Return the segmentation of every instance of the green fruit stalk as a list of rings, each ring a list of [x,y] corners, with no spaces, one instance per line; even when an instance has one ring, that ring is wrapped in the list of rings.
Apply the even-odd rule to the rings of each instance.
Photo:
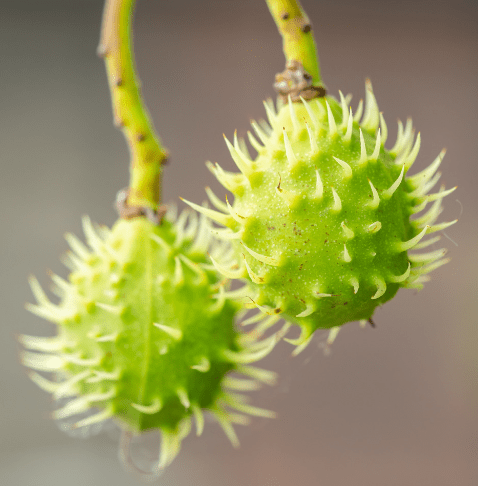
[[[20,355],[24,365],[35,370],[29,377],[55,398],[72,397],[66,405],[52,413],[55,419],[66,419],[93,409],[98,412],[77,421],[72,428],[84,427],[112,417],[126,430],[133,433],[154,429],[161,430],[162,440],[159,468],[166,467],[178,453],[181,441],[189,432],[194,416],[198,436],[203,431],[203,410],[214,415],[234,445],[238,443],[232,423],[246,424],[248,420],[242,413],[270,417],[274,413],[249,405],[238,391],[257,389],[261,381],[271,383],[274,375],[248,365],[265,356],[275,344],[275,335],[260,342],[253,336],[241,336],[234,328],[237,304],[226,299],[216,272],[206,262],[206,249],[220,261],[227,251],[227,245],[212,243],[206,217],[198,225],[197,217],[184,212],[175,223],[167,216],[159,227],[144,217],[118,221],[111,230],[104,227],[95,229],[88,218],[84,218],[84,230],[89,248],[70,233],[66,237],[73,250],[64,260],[72,271],[67,281],[54,274],[55,291],[61,298],[59,305],[52,304],[34,277],[29,281],[38,303],[27,307],[31,312],[56,324],[57,335],[50,338],[21,336],[20,341],[27,350]],[[38,372],[53,372],[58,379],[53,381]],[[231,376],[231,372],[247,375],[246,379]]]
[[[262,313],[283,317],[302,328],[301,337],[290,342],[304,346],[318,328],[336,328],[350,321],[371,319],[375,309],[394,297],[399,288],[421,288],[432,270],[447,262],[444,248],[421,254],[414,251],[433,245],[439,238],[426,239],[427,235],[444,229],[455,222],[434,224],[442,209],[441,200],[456,188],[430,193],[441,175],[437,170],[444,156],[444,150],[428,168],[412,176],[407,175],[420,149],[420,133],[415,137],[410,119],[404,127],[399,121],[397,141],[391,149],[385,148],[388,130],[384,119],[379,111],[370,80],[366,84],[365,112],[361,103],[354,114],[349,104],[350,97],[325,96],[325,88],[313,84],[314,76],[308,74],[298,60],[289,60],[286,71],[276,77],[275,89],[281,94],[276,109],[271,101],[264,103],[269,123],[251,123],[258,139],[248,132],[250,144],[258,152],[256,157],[251,157],[244,142],[235,135],[233,143],[226,142],[239,173],[226,172],[217,164],[208,163],[209,168],[223,186],[234,195],[234,203],[211,198],[218,211],[190,205],[227,229],[217,230],[219,237],[233,242],[237,257],[233,267],[224,267],[212,259],[215,266],[225,277],[245,280],[246,286],[233,294],[251,307],[258,306]],[[303,36],[310,33],[310,24],[292,11],[279,14],[280,22],[293,22]]]

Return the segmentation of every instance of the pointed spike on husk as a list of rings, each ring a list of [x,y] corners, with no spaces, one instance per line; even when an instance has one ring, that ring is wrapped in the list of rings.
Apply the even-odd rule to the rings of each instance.
[[[157,466],[159,470],[164,470],[175,458],[179,452],[181,443],[181,439],[176,432],[167,432],[163,429],[161,433],[162,438],[161,443],[158,466]]]
[[[247,131],[247,135],[250,143],[253,148],[259,153],[261,153],[264,148],[264,146],[260,144],[258,140],[254,137],[250,131]]]
[[[343,257],[343,262],[344,260],[347,264],[348,263],[352,261],[352,259],[347,249],[346,244],[344,244]]]
[[[410,262],[409,261],[407,270],[402,274],[398,276],[395,276],[393,275],[388,278],[389,281],[395,283],[399,283],[403,282],[409,277],[411,268]]]
[[[199,223],[198,213],[194,212],[196,211],[191,211],[189,215],[187,227],[185,229],[185,233],[184,238],[187,240],[192,240],[195,236],[197,234]]]
[[[349,143],[350,143],[352,135],[354,119],[352,112],[352,108],[350,106],[346,134],[345,132],[344,138],[344,142]]]
[[[265,284],[264,277],[261,277],[254,272],[247,261],[245,256],[246,255],[242,254],[245,266],[248,274],[251,280],[255,283],[260,284]]]
[[[102,422],[111,418],[114,414],[112,407],[108,407],[95,414],[89,416],[72,424],[72,429],[90,426]]]
[[[342,92],[339,90],[340,101],[341,105],[342,113],[342,121],[340,125],[340,129],[344,130],[347,128],[349,117],[349,111],[347,102]]]
[[[227,205],[218,197],[216,195],[210,188],[211,187],[205,186],[205,191],[209,199],[213,205],[217,209],[222,212],[227,212]]]
[[[245,268],[241,267],[237,269],[228,268],[225,266],[216,261],[210,254],[209,257],[211,260],[214,267],[220,274],[225,276],[227,278],[236,279],[245,277]]]
[[[353,120],[357,123],[359,123],[363,113],[363,99],[359,99],[361,100],[359,101],[355,115],[353,116]]]
[[[162,407],[162,405],[161,401],[159,397],[155,397],[152,401],[152,403],[148,405],[143,405],[135,403],[131,403],[131,406],[138,411],[144,414],[154,414],[160,411]]]
[[[239,150],[248,161],[249,159],[252,163],[253,161],[251,155],[250,155],[248,147],[246,142],[244,138],[240,137],[238,140]]]
[[[380,111],[380,118],[381,138],[381,142],[382,146],[384,146],[387,140],[388,136],[388,128],[382,113]]]
[[[367,154],[365,142],[362,131],[363,130],[359,129],[360,139],[361,149],[361,153],[360,158],[357,165],[361,166],[365,165],[368,160],[368,156]]]
[[[267,102],[268,101],[264,101],[263,103],[269,123],[273,130],[277,128],[277,116],[274,111],[274,108],[272,104]]]
[[[227,402],[231,407],[241,412],[254,416],[266,418],[276,418],[277,414],[276,412],[257,407],[243,403],[239,401],[234,401],[232,400]]]
[[[176,237],[174,242],[173,245],[174,248],[178,248],[181,246],[184,239],[185,233],[185,226],[190,213],[189,209],[183,210],[179,217],[175,224],[176,228]]]
[[[336,326],[331,328],[330,328],[326,342],[326,345],[329,347],[334,343],[341,329],[341,327],[340,326]]]
[[[204,281],[208,278],[205,272],[201,267],[200,265],[194,262],[185,255],[180,253],[179,258],[182,262],[184,264],[193,272],[197,275],[199,281]]]
[[[404,165],[406,167],[406,171],[408,171],[411,167],[415,161],[418,155],[420,149],[421,141],[421,135],[419,131],[414,145],[411,151],[406,158]]]
[[[256,134],[257,135],[264,146],[267,146],[268,140],[269,142],[269,137],[259,125],[256,121],[253,120],[250,122],[252,127]]]
[[[239,440],[235,431],[230,421],[227,416],[227,414],[223,411],[215,408],[212,412],[214,416],[223,430],[226,436],[229,440],[234,448],[238,448],[240,445]]]
[[[185,389],[181,388],[177,390],[176,393],[180,401],[184,408],[189,409],[191,404],[187,393]]]
[[[202,373],[207,373],[210,369],[211,364],[208,358],[204,356],[202,357],[201,357],[198,364],[194,365],[193,364],[190,368],[198,371]]]
[[[153,234],[150,235],[150,239],[156,243],[163,248],[167,255],[169,255],[172,250],[172,247],[162,238],[160,236],[153,233]]]
[[[71,284],[66,280],[62,278],[58,275],[51,272],[50,276],[53,282],[57,287],[59,290],[60,288],[62,292],[71,292],[73,288],[73,285]]]
[[[379,128],[377,133],[376,142],[373,153],[372,154],[370,157],[370,160],[375,161],[378,159],[380,152],[382,144],[381,139],[381,128]]]
[[[428,211],[420,217],[416,218],[417,219],[412,220],[412,224],[419,228],[420,228],[427,224],[432,225],[443,211],[442,200],[438,198],[432,205]]]
[[[333,137],[337,135],[337,128],[334,116],[330,107],[327,100],[325,100],[326,105],[327,109],[328,120],[329,132],[330,136]]]
[[[304,99],[305,98],[300,97],[303,104],[309,116],[311,122],[315,130],[316,130],[320,127],[317,117],[311,108],[309,102]]]
[[[298,163],[298,159],[296,157],[294,153],[285,128],[283,128],[283,135],[285,148],[286,156],[287,157],[289,170],[292,170],[297,167]]]
[[[273,130],[269,123],[263,119],[259,119],[258,122],[258,123],[261,127],[268,137],[271,137]]]
[[[376,276],[372,278],[374,283],[377,287],[377,290],[375,294],[371,297],[372,300],[377,299],[383,295],[386,291],[387,287],[385,280],[382,277]]]
[[[451,259],[449,258],[443,258],[438,260],[437,260],[432,263],[425,266],[419,267],[419,268],[415,270],[415,275],[421,276],[427,274],[448,263]]]
[[[306,306],[305,310],[300,313],[295,316],[297,317],[307,317],[315,312],[316,308],[316,305],[312,303],[307,303]]]
[[[379,114],[378,105],[375,97],[370,79],[367,79],[366,82],[365,107],[365,111],[362,123],[362,127],[363,127],[367,130],[375,132],[378,127],[379,123]]]
[[[174,259],[175,263],[174,278],[174,282],[175,286],[179,286],[183,285],[185,281],[184,278],[184,274],[181,262],[178,256],[175,256]]]
[[[417,203],[416,205],[411,207],[410,210],[410,214],[412,214],[412,215],[420,212],[426,207],[427,203],[426,199],[425,201],[420,201],[418,205]]]
[[[459,219],[455,219],[455,220],[449,222],[445,222],[443,223],[430,226],[427,225],[428,229],[427,234],[433,233],[439,231],[441,231],[455,224],[458,220]]]
[[[228,389],[240,391],[254,391],[260,389],[261,386],[260,383],[254,380],[246,379],[240,379],[228,376],[223,379],[223,386]]]
[[[51,394],[57,390],[61,383],[51,381],[47,379],[41,375],[35,372],[28,372],[28,377],[41,389]]]
[[[204,428],[204,416],[202,411],[199,405],[195,403],[192,403],[191,406],[195,419],[196,429],[196,434],[197,436],[201,436],[203,432]]]
[[[88,244],[94,252],[100,253],[102,251],[104,243],[103,239],[99,235],[95,229],[91,221],[90,217],[86,215],[82,217],[82,221],[83,231],[85,235]]]
[[[441,258],[446,255],[447,251],[446,247],[441,249],[430,252],[421,254],[409,254],[408,257],[410,261],[414,263],[425,264],[430,263]]]
[[[341,200],[339,196],[333,187],[331,185],[331,188],[334,200],[334,203],[331,209],[331,212],[335,213],[339,213],[342,209],[342,204]]]
[[[350,276],[349,283],[353,286],[354,290],[354,294],[358,294],[357,293],[359,289],[359,280],[354,276],[352,276],[351,278]]]
[[[90,407],[88,400],[84,397],[79,397],[70,401],[63,407],[52,412],[52,417],[58,420],[70,417],[87,411]]]
[[[404,131],[403,136],[403,149],[407,147],[409,148],[413,140],[414,132],[412,119],[409,117],[407,120]]]
[[[301,196],[293,193],[281,187],[281,181],[279,181],[279,183],[277,187],[276,188],[276,192],[279,196],[285,203],[288,207],[290,209],[294,209],[300,202],[302,198]]]
[[[243,364],[249,364],[259,360],[267,356],[274,347],[276,343],[276,337],[277,336],[273,335],[266,339],[267,345],[257,351],[251,352],[247,352],[247,350],[242,352],[238,352],[227,349],[223,350],[223,355],[226,360],[232,363]]]
[[[376,189],[370,179],[368,179],[368,181],[372,191],[372,201],[369,202],[368,205],[371,209],[377,209],[380,203],[380,198]]]
[[[409,198],[413,198],[423,196],[427,194],[436,184],[441,177],[441,172],[437,172],[433,178],[429,181],[421,186],[420,186],[408,194]],[[445,190],[445,186],[441,185],[443,186],[440,189],[441,191]]]
[[[311,335],[303,342],[299,345],[296,346],[296,347],[291,354],[292,357],[296,357],[297,356],[301,353],[308,347],[312,340],[314,336],[313,334],[309,334]]]
[[[367,226],[366,232],[367,230],[367,232],[372,234],[377,232],[381,230],[382,225],[380,221],[377,221]]]
[[[296,134],[299,130],[299,123],[296,115],[294,106],[291,99],[291,97],[289,94],[288,99],[289,114],[293,127],[293,133]]]
[[[182,331],[179,329],[163,324],[157,323],[153,323],[153,327],[154,326],[167,334],[174,339],[178,341],[182,339],[183,335]]]
[[[405,169],[405,165],[403,165],[400,174],[396,180],[391,186],[391,187],[386,190],[385,189],[382,193],[382,198],[386,200],[390,199],[393,195],[401,183],[404,175]]]
[[[209,219],[202,213],[199,219],[199,228],[197,232],[196,237],[193,242],[190,248],[190,252],[193,253],[197,252],[203,254],[206,252],[210,245],[211,241],[210,229],[211,225]]]
[[[236,149],[230,142],[224,134],[223,135],[226,144],[232,158],[239,170],[247,179],[251,176],[253,172],[249,163],[244,160]]]
[[[444,158],[447,149],[443,149],[440,153],[430,165],[425,169],[414,175],[407,178],[408,182],[414,187],[417,188],[422,186],[430,180],[433,176],[439,167]]]
[[[65,364],[63,359],[56,355],[53,355],[41,353],[27,352],[29,351],[22,351],[20,354],[20,360],[23,365],[29,368],[39,371],[52,372],[61,370]]]
[[[37,305],[26,303],[25,305],[25,309],[35,315],[48,321],[58,324],[64,323],[65,319],[64,315],[57,306],[51,305],[46,306],[44,305]]]
[[[234,300],[238,300],[246,298],[250,294],[250,290],[248,285],[244,285],[244,286],[234,290],[225,292],[224,291],[223,295],[217,294],[212,295],[213,300],[214,299],[222,299],[224,298]]]
[[[350,239],[354,238],[355,234],[354,231],[349,228],[345,225],[345,221],[343,221],[342,220],[341,225],[342,228],[346,239]]]
[[[211,161],[207,161],[205,165],[223,187],[232,192],[233,192],[237,189],[238,185],[235,181],[233,181],[232,177],[225,172],[217,163],[213,164]]]
[[[316,139],[308,123],[306,121],[306,128],[308,133],[310,146],[312,155],[313,154],[317,154],[319,150],[316,140]]]
[[[441,238],[440,234],[436,236],[431,238],[427,240],[423,240],[414,247],[414,250],[417,250],[426,248],[434,244],[440,240]]]
[[[227,195],[226,196],[226,206],[229,213],[232,218],[238,223],[242,225],[247,218],[241,215],[240,215],[233,209],[228,200]]]
[[[397,123],[398,126],[397,137],[396,141],[394,145],[390,150],[389,152],[392,154],[396,156],[398,154],[402,147],[403,139],[403,124],[401,120],[398,120]]]
[[[300,346],[306,342],[307,342],[311,335],[312,334],[310,330],[305,327],[301,327],[301,332],[298,338],[290,339],[292,338],[284,338],[284,342],[285,341],[295,346]]]
[[[266,370],[252,366],[242,365],[238,365],[236,371],[239,373],[252,378],[270,386],[272,386],[276,384],[278,376],[274,371]]]
[[[278,266],[280,265],[280,261],[275,258],[263,255],[258,253],[251,249],[247,246],[241,241],[241,245],[245,248],[248,253],[259,261],[268,265],[274,266]]]
[[[70,247],[80,258],[84,260],[89,257],[90,253],[87,248],[76,236],[71,233],[66,233],[64,236],[65,240],[66,240]]]
[[[57,400],[61,398],[69,396],[76,395],[78,392],[77,384],[86,379],[91,375],[91,370],[87,370],[76,374],[61,382],[57,388],[53,393],[53,398]]]
[[[353,173],[350,165],[344,161],[334,156],[334,160],[342,167],[344,174],[343,173],[343,178],[347,180],[348,179],[352,178]]]
[[[20,335],[18,338],[18,342],[23,345],[27,349],[34,350],[44,352],[53,352],[61,350],[63,347],[63,341],[56,336],[54,337],[43,337],[24,335]]]
[[[112,315],[119,316],[123,314],[125,310],[125,306],[123,305],[112,305],[100,302],[96,302],[95,305],[99,308],[103,310]]]
[[[407,241],[403,242],[397,242],[396,244],[396,248],[399,253],[412,249],[424,236],[429,228],[429,226],[426,226],[421,232],[414,237]]]
[[[315,200],[320,201],[323,199],[323,184],[318,170],[316,166],[315,174],[316,172],[316,188],[313,197]]]
[[[231,226],[234,222],[233,218],[229,215],[213,210],[209,209],[186,200],[182,198],[179,198],[184,202],[197,211],[203,214],[214,221],[224,226]]]
[[[438,199],[441,199],[445,197],[453,192],[457,189],[457,186],[445,191],[441,191],[437,193],[427,195],[420,198],[418,198],[428,203],[434,201]]]
[[[37,279],[34,275],[29,275],[28,280],[30,287],[35,298],[37,302],[40,306],[45,305],[52,305],[50,301]]]

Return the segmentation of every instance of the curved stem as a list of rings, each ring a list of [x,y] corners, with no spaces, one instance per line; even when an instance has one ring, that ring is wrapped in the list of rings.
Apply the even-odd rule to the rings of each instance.
[[[268,6],[283,39],[283,49],[287,62],[293,61],[297,61],[301,63],[306,71],[312,76],[312,86],[322,86],[319,64],[315,42],[312,31],[312,27],[308,18],[298,0],[266,0]]]
[[[160,202],[162,164],[166,160],[168,155],[155,131],[140,94],[140,84],[136,75],[131,38],[131,26],[135,0],[106,0],[104,11],[100,43],[98,50],[98,55],[104,57],[113,106],[114,121],[116,126],[122,129],[129,146],[131,159],[130,166],[130,185],[128,195],[128,206],[147,207],[156,210]]]

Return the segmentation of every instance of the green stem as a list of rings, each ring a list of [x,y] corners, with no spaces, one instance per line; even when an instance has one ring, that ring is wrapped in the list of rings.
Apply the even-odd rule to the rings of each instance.
[[[301,63],[306,71],[312,76],[312,86],[322,86],[317,52],[310,22],[298,0],[266,0],[268,6],[283,39],[283,49],[287,62],[293,61],[297,61]]]
[[[130,183],[127,202],[129,206],[142,207],[148,207],[156,210],[160,202],[162,164],[166,161],[168,153],[162,146],[160,140],[155,131],[146,108],[143,103],[140,92],[140,85],[135,69],[131,39],[131,26],[135,0],[106,0],[104,11],[101,36],[98,54],[104,58],[112,101],[115,126],[121,128],[129,146],[131,159],[130,166]]]

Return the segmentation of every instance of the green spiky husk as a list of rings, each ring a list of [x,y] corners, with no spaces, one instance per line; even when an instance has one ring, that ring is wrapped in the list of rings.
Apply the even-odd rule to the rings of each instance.
[[[371,87],[368,82],[365,114],[358,113],[354,119],[344,97],[340,102],[329,96],[308,102],[279,105],[277,114],[271,103],[265,103],[271,129],[253,123],[253,127],[263,144],[249,137],[259,155],[253,160],[249,157],[244,143],[235,137],[234,144],[228,144],[232,156],[241,173],[226,173],[218,165],[209,167],[222,184],[234,194],[234,205],[215,205],[226,214],[212,214],[211,218],[231,229],[225,236],[235,242],[238,264],[242,269],[233,275],[247,278],[247,289],[244,294],[250,305],[262,306],[300,325],[303,329],[302,342],[318,328],[332,328],[350,321],[369,319],[378,306],[393,298],[400,287],[421,287],[426,273],[443,263],[444,250],[418,256],[409,253],[424,235],[442,229],[445,225],[431,226],[441,211],[439,202],[449,191],[426,195],[437,180],[434,174],[443,155],[426,171],[410,178],[405,176],[419,152],[420,136],[415,140],[410,122],[404,130],[400,124],[397,143],[390,151],[384,148],[387,129],[378,109]],[[428,212],[415,220],[411,217],[432,201],[436,201]],[[232,271],[218,267],[228,277]]]
[[[255,368],[241,368],[241,363],[250,363],[264,356],[273,347],[267,343],[265,347],[251,336],[243,337],[235,330],[235,316],[239,307],[237,303],[223,297],[224,291],[218,293],[221,276],[207,264],[206,249],[221,260],[224,249],[216,244],[210,245],[211,240],[206,218],[202,219],[197,232],[197,218],[192,218],[187,226],[184,212],[176,224],[165,219],[159,227],[145,218],[118,221],[111,230],[93,227],[87,218],[83,221],[89,249],[70,234],[67,238],[75,253],[68,254],[65,263],[73,270],[67,281],[53,277],[62,299],[58,305],[51,303],[33,278],[31,282],[38,304],[28,306],[32,312],[57,324],[57,335],[49,339],[21,335],[20,340],[25,347],[39,353],[27,351],[22,354],[22,362],[33,370],[56,373],[61,382],[50,381],[35,372],[30,376],[40,387],[52,393],[55,398],[70,396],[76,397],[52,415],[59,420],[96,408],[100,412],[78,421],[73,427],[80,427],[111,417],[117,420],[123,428],[135,433],[158,428],[166,439],[162,463],[170,462],[179,448],[180,441],[190,431],[191,415],[195,415],[198,434],[202,428],[202,409],[214,413],[234,444],[236,440],[225,406],[234,407],[246,413],[271,416],[269,412],[245,404],[227,389],[254,389],[258,382],[234,379],[228,376],[231,371],[241,372],[254,378],[262,376]]]

